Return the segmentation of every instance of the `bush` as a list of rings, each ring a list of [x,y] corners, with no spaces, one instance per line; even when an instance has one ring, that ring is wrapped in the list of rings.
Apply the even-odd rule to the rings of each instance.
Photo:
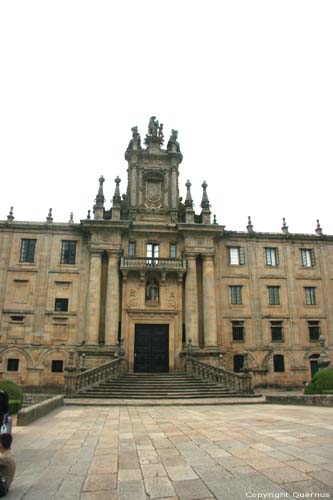
[[[22,401],[18,400],[10,400],[9,405],[9,415],[11,415],[15,414],[21,409],[22,405]]]
[[[333,370],[320,370],[317,371],[308,387],[304,390],[304,394],[320,394],[324,393],[329,394],[333,393]]]
[[[23,391],[18,385],[11,381],[7,380],[1,380],[0,383],[0,389],[7,392],[9,396],[9,414],[17,413],[18,410],[22,407],[23,399]]]

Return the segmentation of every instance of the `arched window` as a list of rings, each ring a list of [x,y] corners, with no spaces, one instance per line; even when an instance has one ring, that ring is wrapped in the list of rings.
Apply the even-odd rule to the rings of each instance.
[[[237,373],[241,372],[242,367],[243,369],[244,361],[244,356],[242,355],[235,355],[233,358],[234,372]]]
[[[284,356],[282,355],[275,355],[274,354],[273,359],[274,372],[284,372],[285,370],[284,360]]]

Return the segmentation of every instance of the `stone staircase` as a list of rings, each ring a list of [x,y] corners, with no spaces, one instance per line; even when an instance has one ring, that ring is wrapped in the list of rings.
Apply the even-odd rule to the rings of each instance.
[[[174,372],[172,373],[147,373],[149,374],[127,373],[122,375],[115,379],[108,380],[77,392],[74,397],[96,399],[96,398],[109,399],[138,399],[142,400],[173,399],[199,399],[233,397],[243,397],[247,394],[232,391],[210,381],[193,376],[187,373]]]

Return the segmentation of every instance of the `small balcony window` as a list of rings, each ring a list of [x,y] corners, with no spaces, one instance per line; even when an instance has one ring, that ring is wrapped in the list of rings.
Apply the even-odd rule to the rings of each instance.
[[[69,299],[67,298],[56,298],[55,301],[55,311],[60,312],[67,312],[68,310]]]
[[[16,372],[19,370],[19,359],[15,358],[10,358],[8,359],[7,360],[7,371]]]
[[[52,372],[55,373],[59,373],[63,372],[63,360],[52,360],[51,369]]]

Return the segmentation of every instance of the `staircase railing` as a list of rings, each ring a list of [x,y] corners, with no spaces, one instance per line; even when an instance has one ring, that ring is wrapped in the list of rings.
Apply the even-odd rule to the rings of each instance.
[[[238,374],[231,372],[219,367],[215,367],[204,362],[198,360],[192,356],[186,354],[184,361],[184,367],[185,371],[191,374],[211,381],[217,384],[224,386],[225,388],[233,390],[237,392],[250,394],[254,392],[252,386],[252,376],[251,372],[245,372],[242,374]]]
[[[95,385],[111,378],[116,378],[127,371],[127,367],[125,359],[123,357],[119,357],[94,368],[89,369],[78,373],[75,371],[70,371],[65,374],[65,394],[68,395],[76,393],[79,391]]]

